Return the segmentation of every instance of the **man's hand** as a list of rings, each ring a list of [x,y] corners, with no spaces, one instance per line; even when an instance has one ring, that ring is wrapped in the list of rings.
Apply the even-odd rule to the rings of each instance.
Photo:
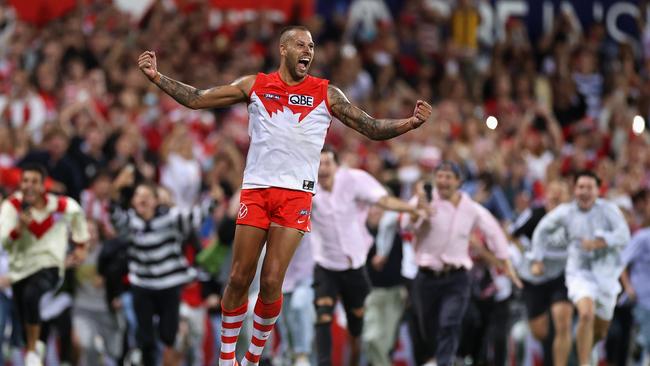
[[[87,255],[87,249],[86,245],[76,245],[72,253],[67,256],[65,260],[65,268],[71,268],[79,266],[85,259]]]
[[[210,294],[204,301],[204,305],[209,309],[218,309],[220,305],[221,301],[221,297],[219,295],[215,294]]]
[[[631,286],[625,286],[624,289],[624,293],[627,295],[630,302],[635,303],[637,300],[637,295],[635,289]]]
[[[94,275],[92,280],[92,284],[94,287],[99,289],[104,287],[105,283],[104,278],[100,275]]]
[[[159,77],[157,69],[156,58],[154,51],[144,51],[139,57],[138,61],[138,65],[140,69],[147,78],[151,81],[155,81]]]
[[[409,213],[413,222],[423,221],[428,219],[435,214],[435,210],[434,208],[429,206],[425,207],[421,207],[419,206],[414,208],[413,209],[413,210]]]
[[[120,297],[115,297],[111,302],[111,306],[114,310],[118,310],[122,308],[123,305]]]
[[[584,250],[591,251],[604,248],[608,245],[602,239],[598,238],[594,239],[583,239],[581,243]]]
[[[417,100],[413,115],[410,120],[410,122],[412,129],[417,128],[427,121],[431,115],[433,110],[432,106],[426,102],[421,100]]]
[[[386,140],[403,134],[422,125],[432,115],[432,107],[424,101],[418,100],[412,117],[400,119],[381,119],[373,118],[364,111],[357,107],[352,105],[340,89],[330,84],[328,87],[328,99],[332,115],[344,124],[373,140]]]
[[[512,264],[511,260],[506,260],[504,264],[505,273],[510,279],[515,286],[520,289],[523,288],[523,284]]]
[[[530,269],[532,275],[537,276],[541,276],[544,272],[545,270],[544,265],[542,261],[533,261]]]
[[[415,186],[415,192],[414,192],[418,199],[417,202],[417,207],[410,213],[411,219],[414,223],[419,219],[428,219],[436,214],[436,209],[428,202],[424,188],[423,182],[418,182]]]
[[[0,276],[0,289],[6,289],[11,287],[11,281],[9,277],[10,276],[2,275],[4,276]]]
[[[216,203],[222,202],[225,197],[225,194],[220,184],[217,183],[213,185],[212,186],[210,190],[210,196]]]
[[[374,255],[372,259],[371,260],[371,264],[373,268],[377,271],[382,271],[386,263],[388,258],[386,256],[378,255]]]
[[[129,164],[123,168],[113,182],[114,189],[119,190],[125,187],[133,185],[135,181],[135,167],[131,164]]]
[[[25,209],[20,212],[19,217],[18,224],[16,228],[16,231],[20,232],[22,229],[26,229],[32,221],[32,217],[29,209]]]

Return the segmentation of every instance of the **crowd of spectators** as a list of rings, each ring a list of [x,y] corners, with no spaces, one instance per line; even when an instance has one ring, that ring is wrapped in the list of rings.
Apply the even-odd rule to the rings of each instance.
[[[492,45],[480,44],[478,30],[480,14],[471,0],[453,2],[405,0],[395,12],[366,28],[350,26],[344,11],[327,19],[317,16],[304,20],[317,44],[311,74],[332,80],[354,103],[378,118],[400,118],[411,115],[415,99],[429,100],[435,107],[433,120],[416,131],[386,142],[372,142],[334,120],[326,141],[337,148],[343,164],[364,169],[405,198],[411,197],[414,182],[431,174],[441,158],[459,162],[465,173],[464,189],[484,205],[506,226],[531,204],[543,201],[546,182],[570,178],[573,172],[592,168],[604,182],[601,195],[615,200],[624,211],[633,230],[648,225],[646,192],[650,187],[650,140],[647,133],[636,134],[631,130],[634,116],[650,117],[650,45],[639,42],[622,44],[609,40],[601,22],[578,28],[570,13],[559,12],[551,32],[538,39],[529,39],[525,22],[515,17],[506,20],[504,38]],[[45,165],[50,173],[49,189],[78,199],[106,241],[118,235],[108,216],[112,182],[128,165],[134,168],[135,181],[152,180],[162,184],[178,207],[192,207],[211,184],[220,183],[226,199],[213,213],[218,223],[232,208],[228,201],[240,186],[248,141],[246,105],[240,105],[224,110],[191,110],[184,108],[147,81],[137,68],[137,56],[146,49],[155,51],[161,73],[200,88],[229,83],[238,76],[273,71],[278,65],[278,31],[283,26],[261,12],[254,19],[216,24],[208,15],[208,2],[196,1],[182,12],[169,1],[156,1],[141,19],[132,19],[109,2],[94,0],[41,27],[19,20],[10,5],[0,0],[0,185],[5,196],[16,188],[15,168],[32,161]],[[496,116],[496,129],[486,126],[486,117]],[[639,33],[648,29],[640,17]],[[201,234],[210,241],[210,229]],[[219,305],[212,297],[211,306]]]

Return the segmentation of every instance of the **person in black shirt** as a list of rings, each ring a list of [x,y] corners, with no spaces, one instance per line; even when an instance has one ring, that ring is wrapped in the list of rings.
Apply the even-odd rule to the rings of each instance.
[[[82,183],[84,188],[88,187],[99,173],[107,167],[107,160],[104,154],[103,150],[106,140],[106,134],[99,125],[92,125],[88,127],[83,136],[75,136],[70,143],[69,154],[78,166],[82,175]]]
[[[573,307],[569,300],[564,278],[564,270],[566,259],[566,248],[560,247],[549,248],[545,254],[544,266],[540,268],[540,263],[528,261],[525,254],[530,250],[533,233],[538,224],[547,213],[561,203],[569,200],[569,191],[567,185],[560,181],[555,181],[548,184],[545,204],[531,208],[523,212],[515,221],[510,231],[511,235],[518,243],[524,253],[524,257],[517,269],[524,283],[523,298],[528,316],[530,328],[534,337],[543,342],[544,352],[544,364],[560,366],[567,364],[571,346],[571,326]],[[553,328],[549,326],[549,311],[552,316]],[[553,335],[549,334],[551,329],[555,330]]]
[[[79,172],[79,168],[75,162],[66,154],[69,144],[69,138],[63,129],[53,128],[44,137],[44,142],[45,150],[36,150],[29,153],[19,162],[18,166],[23,167],[32,164],[38,164],[45,167],[49,176],[56,182],[50,190],[59,193],[64,193],[78,202],[82,187],[82,178]]]
[[[375,237],[375,244],[370,250],[366,267],[372,285],[372,289],[365,302],[365,309],[363,322],[362,341],[370,364],[374,366],[387,366],[392,365],[390,354],[394,346],[405,305],[406,291],[401,273],[402,249],[402,241],[399,230],[399,213],[391,211],[385,211],[377,207],[373,207],[370,212],[368,222],[369,230]]]

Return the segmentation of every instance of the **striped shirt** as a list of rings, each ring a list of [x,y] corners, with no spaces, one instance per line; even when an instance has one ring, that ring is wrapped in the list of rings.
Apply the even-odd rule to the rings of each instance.
[[[131,284],[139,287],[156,290],[161,289],[166,289],[185,284],[193,280],[196,275],[195,270],[189,266],[182,249],[182,245],[190,234],[197,231],[203,219],[211,209],[196,206],[188,210],[175,207],[171,208],[159,207],[151,220],[145,220],[138,215],[134,209],[124,210],[115,205],[111,208],[113,223],[120,233],[125,233],[130,243],[128,250],[129,265],[128,265],[129,273],[128,277]]]

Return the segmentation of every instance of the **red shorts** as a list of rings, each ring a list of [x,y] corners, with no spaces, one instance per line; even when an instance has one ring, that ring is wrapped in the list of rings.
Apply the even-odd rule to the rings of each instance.
[[[306,232],[310,232],[310,218],[312,202],[312,194],[308,192],[281,188],[271,187],[270,188],[254,189],[242,189],[240,197],[240,207],[236,224],[248,225],[264,229],[268,229],[272,223],[276,224],[280,226],[294,228]]]

